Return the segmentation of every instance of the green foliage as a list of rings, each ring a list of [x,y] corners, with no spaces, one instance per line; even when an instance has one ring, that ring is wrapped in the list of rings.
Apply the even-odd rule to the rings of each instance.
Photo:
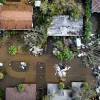
[[[45,95],[42,100],[50,100],[50,97],[47,95]]]
[[[0,42],[1,44],[3,40],[0,36]]]
[[[12,36],[11,35],[9,31],[4,31],[4,34],[8,37]]]
[[[4,33],[7,37],[11,37],[11,36],[16,34],[18,32],[14,31],[4,31]]]
[[[90,21],[86,21],[85,24],[85,32],[84,37],[85,35],[85,40],[86,40],[90,37],[92,29],[92,23]]]
[[[71,16],[74,20],[79,18],[79,8],[76,6],[72,8],[72,11]]]
[[[73,93],[73,95],[72,99],[77,100],[90,100],[90,97],[96,96],[96,95],[95,91],[89,88],[88,89],[82,88],[80,90]]]
[[[13,35],[17,34],[17,32],[15,31],[11,31],[10,34]]]
[[[13,45],[9,47],[8,50],[9,54],[12,55],[16,55],[17,51],[17,50],[16,46],[13,46]]]
[[[59,90],[60,89],[64,89],[64,83],[60,82],[58,85]]]
[[[59,36],[53,36],[53,38],[54,40],[59,39]]]
[[[48,0],[44,0],[41,4],[40,8],[43,14],[46,14],[48,10]]]
[[[72,89],[72,85],[71,84],[66,88],[68,89]]]
[[[54,44],[56,45],[58,49],[62,50],[63,49],[63,45],[62,41],[59,41],[59,40]]]
[[[43,0],[40,7],[40,10],[36,10],[35,13],[37,21],[36,19],[37,26],[39,22],[40,25],[47,25],[48,24],[49,25],[51,21],[53,16],[59,15],[63,15],[64,14],[67,12],[69,6],[73,5],[74,4],[70,1],[72,0],[52,0],[52,3],[49,3],[48,0]],[[68,5],[68,1],[70,4],[71,5]],[[43,24],[40,24],[41,23]]]
[[[1,97],[0,100],[3,100]]]
[[[80,3],[81,0],[76,0],[77,3]]]
[[[24,91],[25,88],[23,84],[19,84],[17,87],[18,91],[20,92]]]
[[[83,88],[88,89],[89,87],[87,82],[83,82],[82,85]]]
[[[49,3],[48,0],[44,0],[41,5],[40,7],[40,11],[41,10],[43,14],[48,14],[49,16],[60,15],[58,14],[63,14],[65,10],[66,12],[67,9],[66,4],[66,0],[53,0],[52,3]]]
[[[28,52],[28,47],[26,46],[22,46],[21,48],[23,52]]]
[[[4,3],[3,0],[0,0],[0,3],[4,4],[2,3]]]
[[[3,79],[4,76],[3,73],[0,72],[0,79]]]
[[[0,87],[0,97],[2,97],[3,93],[3,89],[4,88]]]
[[[91,0],[86,0],[85,13],[86,18],[90,18],[91,16]]]
[[[58,54],[57,52],[56,56],[59,60],[63,61],[63,60],[67,61],[68,60],[72,60],[74,56],[72,52],[72,51],[69,50],[69,48],[67,48],[63,50]]]

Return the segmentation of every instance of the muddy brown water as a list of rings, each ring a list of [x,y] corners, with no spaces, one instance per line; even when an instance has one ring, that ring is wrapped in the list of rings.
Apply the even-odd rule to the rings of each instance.
[[[0,49],[0,62],[3,62],[5,66],[7,74],[13,77],[18,78],[24,78],[26,83],[36,83],[36,66],[37,62],[44,62],[45,64],[46,72],[45,70],[45,75],[46,83],[55,83],[59,82],[58,78],[55,75],[54,70],[53,68],[54,64],[59,62],[53,55],[49,56],[49,54],[45,54],[45,55],[39,57],[35,57],[29,54],[25,54],[19,53],[15,56],[12,56],[8,54],[8,43],[7,45],[8,40],[7,39],[3,42],[3,46]],[[64,81],[66,87],[68,87],[66,86],[72,82],[70,81],[86,81],[93,87],[94,87],[96,83],[92,81],[96,79],[91,75],[91,69],[86,68],[82,63],[82,61],[78,58],[76,58],[69,62],[69,64],[71,67],[71,68],[68,73],[66,78],[65,83]],[[12,61],[25,61],[29,63],[29,68],[27,72],[17,72],[12,69],[9,65],[9,63]],[[13,43],[15,43],[13,39],[12,38]]]

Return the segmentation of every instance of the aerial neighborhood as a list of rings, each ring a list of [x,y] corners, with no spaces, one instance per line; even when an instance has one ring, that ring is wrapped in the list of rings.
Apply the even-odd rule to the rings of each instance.
[[[100,100],[100,0],[0,0],[0,100]]]

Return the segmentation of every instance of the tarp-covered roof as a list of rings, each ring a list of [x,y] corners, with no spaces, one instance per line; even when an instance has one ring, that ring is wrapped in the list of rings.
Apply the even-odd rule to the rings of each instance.
[[[52,22],[48,30],[48,35],[51,36],[81,36],[83,32],[83,18],[79,19],[76,21],[71,20],[70,21],[69,16],[66,16],[62,15],[60,16],[56,16],[54,17]]]

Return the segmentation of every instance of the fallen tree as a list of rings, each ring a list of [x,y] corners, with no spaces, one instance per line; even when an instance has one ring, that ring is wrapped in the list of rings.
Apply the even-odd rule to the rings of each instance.
[[[93,45],[93,46],[89,48],[87,52],[87,56],[83,58],[83,60],[84,64],[88,67],[91,66],[100,65],[100,45]]]

